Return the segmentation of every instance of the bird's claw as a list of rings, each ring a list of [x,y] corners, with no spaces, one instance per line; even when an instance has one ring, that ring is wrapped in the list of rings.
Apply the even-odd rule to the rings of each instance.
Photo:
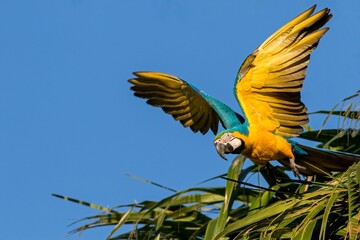
[[[307,169],[305,167],[298,165],[295,163],[295,159],[289,159],[290,165],[291,168],[293,172],[295,177],[299,178],[300,181],[301,179],[301,178],[300,174],[299,169],[303,170]]]

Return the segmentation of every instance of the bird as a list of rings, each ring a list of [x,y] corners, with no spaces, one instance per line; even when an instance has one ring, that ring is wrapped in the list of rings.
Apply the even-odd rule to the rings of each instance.
[[[241,154],[258,165],[267,165],[269,161],[276,160],[292,170],[295,176],[329,175],[333,171],[342,171],[360,159],[358,155],[309,147],[302,145],[291,139],[298,136],[304,131],[303,126],[309,122],[306,106],[301,101],[301,92],[311,54],[317,47],[320,40],[329,29],[323,26],[333,17],[327,7],[315,13],[316,4],[288,22],[270,36],[244,60],[235,78],[233,92],[243,114],[242,116],[227,105],[199,89],[191,83],[169,74],[159,72],[143,71],[134,72],[134,77],[128,80],[132,85],[131,89],[136,97],[147,99],[148,104],[162,109],[185,127],[189,127],[193,132],[205,134],[210,130],[215,134],[214,145],[220,157],[227,159],[225,154]],[[224,130],[218,133],[219,123],[223,126]]]

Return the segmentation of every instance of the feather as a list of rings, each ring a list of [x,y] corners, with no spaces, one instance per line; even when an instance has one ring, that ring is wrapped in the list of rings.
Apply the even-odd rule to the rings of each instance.
[[[251,54],[247,57],[239,70],[238,78],[235,83],[235,94],[249,123],[256,125],[276,134],[286,137],[292,137],[301,133],[302,125],[308,122],[306,108],[300,99],[300,94],[308,65],[310,60],[310,54],[317,46],[320,39],[328,30],[328,28],[321,29],[331,17],[327,8],[313,14],[315,7],[314,6],[293,19],[278,30],[267,39]]]
[[[153,106],[162,108],[167,113],[173,116],[174,119],[181,122],[184,127],[190,127],[195,132],[201,132],[202,134],[206,134],[210,128],[215,135],[218,129],[218,125],[221,117],[221,124],[225,123],[225,127],[231,127],[232,125],[241,124],[238,115],[230,108],[219,101],[200,91],[194,86],[174,76],[168,74],[156,72],[137,72],[133,74],[137,77],[127,80],[133,85],[130,89],[134,91],[134,95],[138,97],[147,99],[147,103]]]
[[[300,172],[305,175],[329,175],[333,172],[346,171],[348,167],[360,161],[360,157],[359,155],[329,150],[309,147],[296,143],[296,145],[306,152],[306,155],[302,154],[295,154],[296,158],[296,164],[306,168],[304,169],[299,168]],[[279,160],[279,162],[288,167],[289,167],[289,160]]]

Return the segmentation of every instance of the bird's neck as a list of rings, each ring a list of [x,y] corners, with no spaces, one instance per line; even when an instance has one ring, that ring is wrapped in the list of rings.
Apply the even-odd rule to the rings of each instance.
[[[236,126],[230,129],[233,131],[239,132],[240,134],[248,136],[249,134],[249,125],[247,121],[243,122],[245,123]]]

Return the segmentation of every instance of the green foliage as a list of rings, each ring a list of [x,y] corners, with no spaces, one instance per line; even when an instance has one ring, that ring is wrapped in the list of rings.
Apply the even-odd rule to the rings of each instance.
[[[211,188],[192,188],[175,194],[158,202],[146,201],[109,209],[96,205],[67,198],[69,200],[97,209],[101,209],[106,212],[83,219],[91,221],[76,229],[73,233],[95,227],[112,225],[114,228],[107,239],[204,239],[264,239],[270,238],[311,239],[306,236],[311,236],[322,239],[328,239],[341,236],[346,236],[350,239],[358,239],[360,224],[360,163],[349,168],[346,172],[335,175],[333,179],[325,184],[319,184],[312,182],[307,191],[304,191],[303,185],[295,181],[277,184],[265,190],[261,190],[238,185],[233,181],[227,181],[227,187]],[[129,224],[134,226],[133,230],[113,237],[123,224]],[[238,164],[236,159],[229,170],[229,176],[236,172]],[[292,188],[297,190],[290,192],[282,192],[281,190]],[[257,171],[256,167],[247,173]],[[235,202],[240,206],[233,208]],[[281,192],[283,199],[279,196]],[[61,196],[55,196],[66,199]]]
[[[292,174],[288,172],[282,167],[273,167],[271,171],[254,165],[242,170],[244,157],[237,157],[229,168],[228,173],[212,178],[222,178],[226,180],[226,186],[191,188],[178,192],[147,180],[141,180],[159,187],[165,188],[174,193],[170,196],[159,201],[146,201],[110,208],[54,194],[54,196],[99,210],[99,214],[78,221],[83,224],[71,232],[75,233],[97,227],[114,226],[106,239],[127,239],[274,239],[360,239],[360,162],[350,167],[347,171],[335,173],[329,178],[309,178],[305,181],[291,178]],[[341,150],[350,153],[360,153],[360,136],[357,126],[360,114],[356,100],[360,96],[358,92],[352,96],[343,100],[343,104],[353,100],[344,110],[320,111],[318,113],[337,117],[341,118],[342,126],[338,129],[323,129],[316,131],[312,130],[304,133],[299,137],[319,142],[319,147]],[[243,181],[255,173],[265,179],[266,184],[262,186],[257,186]],[[125,225],[131,225],[133,230],[122,230]],[[349,123],[347,129],[343,128],[345,123]]]
[[[317,146],[319,147],[334,150],[342,151],[351,153],[355,153],[359,154],[360,152],[359,144],[360,140],[360,134],[359,130],[353,129],[344,129],[346,130],[338,129],[326,129],[321,131],[308,131],[301,134],[301,138],[309,140],[315,140],[321,143]]]

